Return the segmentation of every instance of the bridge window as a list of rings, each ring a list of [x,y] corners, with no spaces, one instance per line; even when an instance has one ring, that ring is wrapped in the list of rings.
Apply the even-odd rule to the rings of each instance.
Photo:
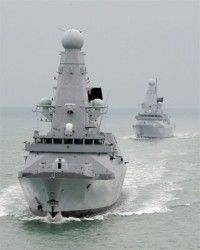
[[[62,144],[62,139],[54,139],[54,144]]]
[[[95,139],[94,142],[94,144],[103,144],[103,140],[101,139]]]
[[[58,162],[58,169],[61,169],[62,168],[61,159],[59,159]]]
[[[35,142],[36,140],[36,143],[43,143],[43,138],[36,138]]]
[[[93,140],[91,139],[85,139],[85,144],[93,144]]]
[[[75,139],[74,142],[76,144],[83,144],[83,139]]]
[[[73,139],[64,139],[64,144],[73,144]]]
[[[52,139],[50,138],[44,138],[44,143],[47,144],[52,144]]]

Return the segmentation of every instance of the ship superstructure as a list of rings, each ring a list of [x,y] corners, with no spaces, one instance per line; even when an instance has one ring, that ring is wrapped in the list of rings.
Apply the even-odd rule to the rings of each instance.
[[[61,57],[58,72],[56,91],[54,100],[44,97],[36,107],[36,111],[40,112],[51,124],[51,130],[46,134],[42,134],[38,131],[34,131],[33,142],[26,143],[25,149],[28,153],[23,171],[19,172],[19,180],[23,190],[30,209],[34,214],[43,216],[49,213],[53,218],[58,213],[64,216],[84,216],[99,212],[112,206],[118,199],[120,195],[126,171],[126,167],[115,138],[112,133],[105,133],[101,131],[99,121],[102,115],[105,114],[107,108],[104,103],[101,87],[93,87],[89,84],[87,71],[84,60],[85,53],[81,49],[84,42],[82,33],[74,29],[70,29],[65,32],[62,39],[62,44],[65,50],[60,53]]]
[[[135,120],[133,127],[135,131],[137,139],[138,138],[163,138],[170,137],[174,135],[174,131],[175,125],[171,124],[169,115],[163,110],[163,102],[164,98],[162,97],[158,97],[157,94],[157,81],[154,79],[150,79],[148,83],[148,88],[146,94],[145,102],[141,103],[142,112],[138,113],[138,115],[136,115]]]

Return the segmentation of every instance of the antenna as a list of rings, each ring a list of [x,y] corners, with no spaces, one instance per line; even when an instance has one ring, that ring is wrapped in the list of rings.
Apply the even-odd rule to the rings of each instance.
[[[80,30],[80,33],[84,33],[86,31],[90,29],[88,28],[87,28],[83,30]]]
[[[107,103],[110,95],[110,90],[109,90],[106,97],[105,105],[105,107]]]
[[[156,87],[156,95],[157,93],[157,77],[155,77]]]
[[[107,94],[106,99],[104,106],[106,106],[107,103],[110,95],[110,89]],[[100,127],[103,119],[103,115],[102,115],[99,123],[99,127]]]
[[[71,25],[66,24],[65,26],[64,24],[64,28],[60,27],[58,27],[58,29],[65,32],[67,30],[72,28],[67,28]]]
[[[66,31],[71,29],[73,28],[67,28],[70,27],[68,24],[67,25],[66,24],[64,28],[60,27],[58,27],[58,29],[65,32]],[[88,28],[86,28],[82,30],[79,30],[80,33],[84,33],[86,31],[90,29]]]

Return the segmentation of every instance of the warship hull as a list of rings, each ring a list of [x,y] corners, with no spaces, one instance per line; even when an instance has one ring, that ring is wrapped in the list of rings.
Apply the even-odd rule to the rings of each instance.
[[[166,138],[173,137],[174,135],[174,128],[172,127],[159,127],[152,125],[145,124],[141,124],[139,125],[134,125],[134,127],[137,139],[138,138]]]
[[[109,208],[116,203],[120,195],[126,170],[123,166],[114,177],[105,179],[106,180],[92,178],[84,175],[64,174],[60,173],[59,177],[53,177],[53,172],[49,173],[49,177],[45,173],[45,176],[31,176],[33,177],[23,176],[19,177],[19,181],[25,195],[26,200],[32,213],[39,216],[45,216],[49,214],[54,218],[58,213],[63,216],[70,217],[68,216],[78,217],[87,216],[101,212]],[[119,169],[118,166],[115,167]]]

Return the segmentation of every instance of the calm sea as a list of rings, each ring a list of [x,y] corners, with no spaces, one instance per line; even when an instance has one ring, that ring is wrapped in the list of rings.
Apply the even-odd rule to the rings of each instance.
[[[102,122],[103,129],[114,132],[116,136],[125,160],[129,162],[122,193],[118,203],[115,207],[103,214],[89,218],[78,219],[68,218],[62,218],[58,221],[52,223],[46,218],[40,218],[32,215],[29,211],[22,192],[17,180],[17,172],[22,169],[24,160],[23,155],[24,141],[31,138],[33,130],[40,127],[37,117],[27,108],[2,108],[0,116],[0,216],[0,249],[5,250],[17,249],[32,250],[67,249],[71,250],[110,249],[120,250],[125,249],[162,249],[179,250],[200,249],[200,160],[199,153],[200,139],[199,112],[195,110],[170,110],[172,119],[176,124],[176,132],[175,137],[161,140],[135,140],[131,126],[137,110],[131,109],[111,109]]]

